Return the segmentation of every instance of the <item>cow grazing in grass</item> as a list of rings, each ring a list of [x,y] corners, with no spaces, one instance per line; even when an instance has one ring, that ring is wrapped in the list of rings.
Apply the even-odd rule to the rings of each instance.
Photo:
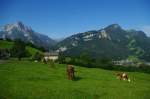
[[[73,80],[75,77],[74,73],[75,71],[73,66],[72,65],[68,65],[67,68],[67,75],[69,80]]]
[[[117,78],[121,80],[128,80],[126,81],[130,82],[130,79],[127,74],[128,73],[122,72],[118,73],[116,73]]]

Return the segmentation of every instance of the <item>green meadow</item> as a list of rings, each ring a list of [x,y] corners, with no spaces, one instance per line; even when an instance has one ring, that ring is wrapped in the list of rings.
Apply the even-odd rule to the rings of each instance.
[[[76,79],[73,81],[68,80],[66,76],[66,65],[64,64],[55,64],[55,66],[50,66],[50,64],[46,64],[38,62],[36,63],[28,60],[18,61],[14,59],[13,59],[6,61],[2,61],[0,64],[0,99],[150,99],[150,74],[135,72],[128,72],[128,74],[131,80],[131,82],[123,81],[118,80],[114,74],[118,71],[112,71],[94,68],[87,68],[83,67],[75,66],[75,71]]]

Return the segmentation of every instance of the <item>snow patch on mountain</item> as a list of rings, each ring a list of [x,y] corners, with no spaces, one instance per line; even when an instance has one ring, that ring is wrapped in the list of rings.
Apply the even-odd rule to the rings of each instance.
[[[65,46],[61,47],[60,48],[55,51],[57,52],[63,52],[67,50],[67,47]]]
[[[105,38],[111,40],[111,38],[107,33],[105,30],[101,30],[100,33],[99,38],[102,39],[100,38]]]
[[[94,36],[94,34],[89,34],[85,36],[83,36],[84,39],[88,39]]]

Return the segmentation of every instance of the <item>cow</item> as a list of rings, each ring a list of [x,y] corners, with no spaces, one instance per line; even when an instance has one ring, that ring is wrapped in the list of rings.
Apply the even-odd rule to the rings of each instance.
[[[67,75],[69,80],[73,80],[75,77],[74,73],[75,71],[73,65],[69,65],[68,64],[67,68],[66,72],[67,70]]]
[[[120,73],[116,73],[117,79],[123,80],[127,80],[129,83],[131,81],[127,74],[128,73],[122,72],[118,72]]]

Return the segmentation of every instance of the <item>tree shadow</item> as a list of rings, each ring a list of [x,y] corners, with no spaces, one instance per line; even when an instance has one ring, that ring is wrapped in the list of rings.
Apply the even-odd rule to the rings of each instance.
[[[78,81],[82,79],[82,77],[76,77],[72,80],[74,81]]]

